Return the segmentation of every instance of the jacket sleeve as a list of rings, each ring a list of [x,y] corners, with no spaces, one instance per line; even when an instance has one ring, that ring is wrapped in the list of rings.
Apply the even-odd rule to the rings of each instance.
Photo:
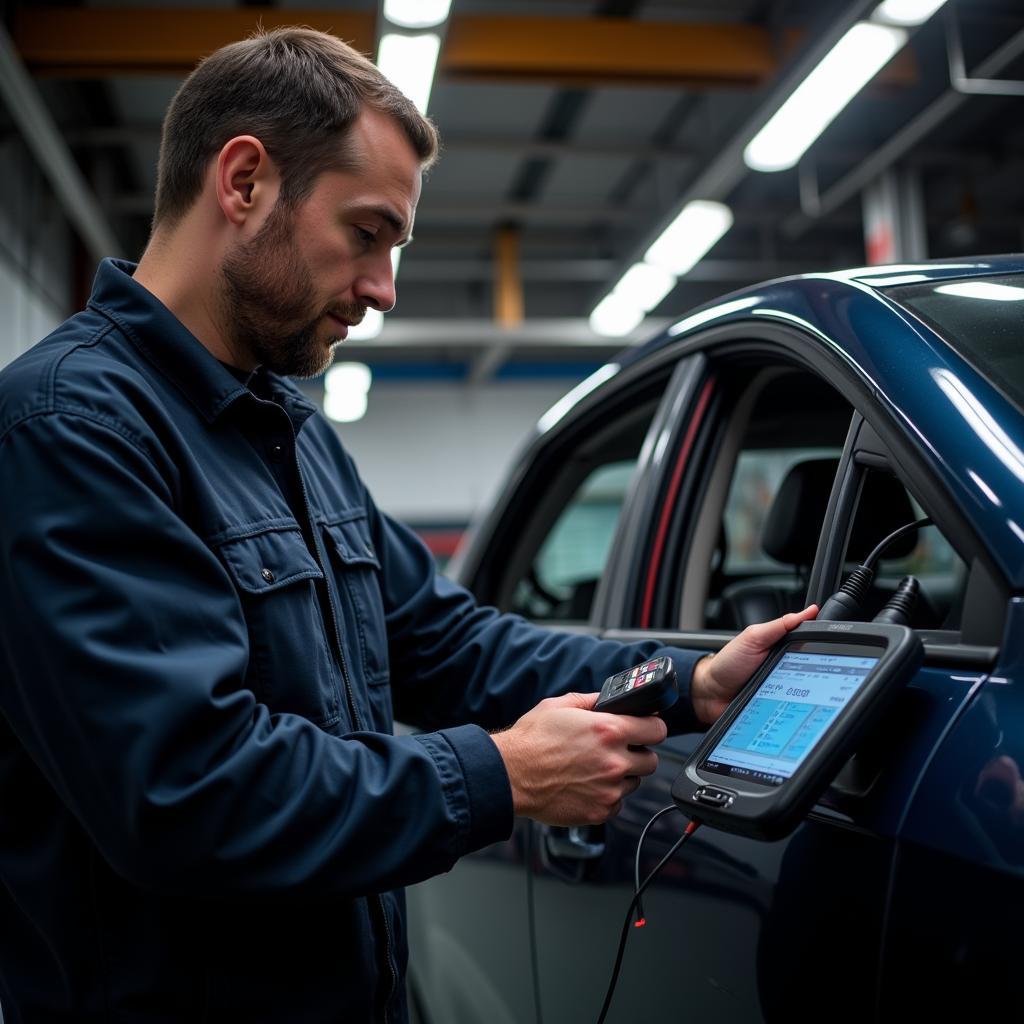
[[[1,635],[0,710],[36,765],[112,867],[135,884],[226,899],[274,898],[307,899],[385,891],[449,869],[462,854],[506,837],[512,828],[511,798],[501,758],[489,737],[475,725],[415,737],[372,734],[330,735],[299,716],[270,713],[244,684],[249,649],[245,618],[224,567],[177,513],[176,468],[158,447],[93,414],[45,413],[24,420],[0,439],[0,603],[6,619]]]
[[[398,719],[423,728],[439,728],[470,720],[491,729],[506,727],[544,698],[570,692],[597,691],[608,676],[654,656],[672,656],[680,682],[680,700],[665,717],[672,733],[704,729],[695,718],[688,693],[693,667],[704,653],[661,646],[655,640],[628,645],[583,634],[548,631],[518,616],[477,604],[471,593],[435,571],[432,555],[413,532],[376,509],[368,493],[364,493],[378,553],[382,555],[383,585],[395,712]]]

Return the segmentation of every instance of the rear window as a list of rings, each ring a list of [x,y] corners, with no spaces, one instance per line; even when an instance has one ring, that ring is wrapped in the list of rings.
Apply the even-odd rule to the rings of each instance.
[[[1009,274],[902,286],[886,289],[886,293],[945,339],[1020,408],[1024,410],[1024,274]]]

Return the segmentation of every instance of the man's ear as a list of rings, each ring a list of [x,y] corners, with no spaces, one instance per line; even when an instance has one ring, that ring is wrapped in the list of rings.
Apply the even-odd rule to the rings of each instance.
[[[261,142],[253,136],[237,136],[228,141],[218,154],[215,169],[215,187],[218,203],[227,220],[239,228],[254,217],[261,221],[276,202],[279,185],[277,170]]]

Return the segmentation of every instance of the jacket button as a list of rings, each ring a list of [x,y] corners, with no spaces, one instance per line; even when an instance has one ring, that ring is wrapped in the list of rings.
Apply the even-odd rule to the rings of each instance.
[[[264,580],[268,583],[272,583],[275,579],[275,575],[271,570],[267,568],[263,568],[261,571],[261,575]]]

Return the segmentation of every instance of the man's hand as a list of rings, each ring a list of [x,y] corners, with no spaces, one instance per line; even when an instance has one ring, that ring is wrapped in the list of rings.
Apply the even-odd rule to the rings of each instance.
[[[703,659],[695,666],[691,683],[691,701],[698,719],[705,724],[712,724],[721,715],[741,687],[746,683],[761,664],[773,646],[800,623],[814,618],[818,611],[818,605],[812,605],[797,613],[789,613],[777,619],[747,627],[716,654]]]
[[[559,825],[599,824],[620,811],[623,799],[639,786],[641,777],[655,773],[658,756],[647,749],[635,749],[663,741],[668,730],[661,718],[609,714],[590,710],[600,695],[572,693],[543,700],[506,731],[491,736],[504,759],[511,785],[515,812],[546,824]]]

